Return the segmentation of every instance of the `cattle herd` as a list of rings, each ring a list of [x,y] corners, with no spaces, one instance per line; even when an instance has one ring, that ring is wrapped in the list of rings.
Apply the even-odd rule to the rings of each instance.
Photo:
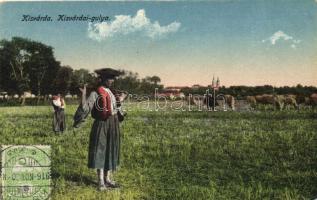
[[[281,110],[287,107],[291,107],[296,109],[300,109],[300,105],[306,106],[310,106],[314,107],[317,106],[317,93],[314,93],[309,96],[296,95],[292,94],[280,95],[265,94],[252,96],[247,96],[243,101],[247,103],[251,108],[255,108],[259,105],[270,105],[277,109]],[[193,105],[202,106],[208,106],[206,107],[212,109],[217,106],[227,105],[231,110],[235,110],[237,102],[234,96],[230,95],[218,95],[215,100],[211,95],[205,96],[196,95],[188,97],[188,101]]]
[[[309,96],[296,95],[292,94],[280,95],[275,95],[267,94],[252,96],[247,96],[246,99],[249,104],[253,107],[255,107],[259,104],[270,105],[272,105],[281,110],[287,106],[290,106],[299,109],[299,105],[307,105],[316,106],[317,104],[317,93],[314,93]]]

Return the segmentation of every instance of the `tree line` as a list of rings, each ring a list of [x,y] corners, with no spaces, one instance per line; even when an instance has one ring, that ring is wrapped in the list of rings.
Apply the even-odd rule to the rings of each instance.
[[[298,86],[294,86],[290,87],[290,86],[275,87],[271,85],[255,86],[234,86],[226,87],[224,86],[220,87],[217,93],[232,95],[238,98],[242,98],[248,96],[253,96],[265,94],[275,94],[277,95],[292,94],[300,96],[308,96],[312,94],[313,93],[317,93],[317,87],[313,86],[303,86],[300,84],[296,85]],[[186,95],[191,94],[205,94],[208,89],[210,93],[213,93],[212,89],[208,87],[204,87],[194,88],[186,87],[188,88],[184,88],[180,91],[182,92]]]
[[[55,59],[53,47],[47,45],[40,42],[30,40],[25,38],[18,37],[14,37],[10,40],[4,39],[0,41],[0,92],[5,92],[9,94],[16,94],[23,96],[24,92],[29,91],[33,94],[40,96],[59,93],[63,95],[70,94],[74,95],[79,93],[79,87],[81,87],[85,84],[92,86],[96,83],[96,75],[88,70],[86,69],[74,69],[69,66],[63,66],[60,62]],[[115,83],[116,87],[135,93],[148,93],[155,90],[153,88],[164,88],[160,83],[161,79],[157,76],[154,76],[142,78],[136,73],[122,70],[123,75],[116,80]]]

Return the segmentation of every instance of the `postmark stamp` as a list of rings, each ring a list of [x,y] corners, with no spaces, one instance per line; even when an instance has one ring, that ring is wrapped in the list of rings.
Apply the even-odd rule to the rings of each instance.
[[[50,198],[51,188],[51,175],[50,177],[51,162],[50,158],[51,152],[50,146],[44,145],[24,146],[26,145],[5,145],[1,147],[1,198],[4,200],[42,200]]]

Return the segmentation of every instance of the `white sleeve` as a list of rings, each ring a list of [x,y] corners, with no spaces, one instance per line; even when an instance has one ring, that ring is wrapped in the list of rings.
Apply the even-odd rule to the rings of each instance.
[[[97,92],[93,91],[89,96],[86,100],[86,98],[82,100],[81,104],[79,105],[73,118],[74,119],[74,123],[73,126],[75,127],[79,127],[79,123],[80,124],[86,120],[84,119],[86,119],[93,108],[95,101],[97,100],[98,96]]]
[[[58,107],[61,107],[61,103],[60,99],[55,99],[57,100],[53,100],[53,104]]]

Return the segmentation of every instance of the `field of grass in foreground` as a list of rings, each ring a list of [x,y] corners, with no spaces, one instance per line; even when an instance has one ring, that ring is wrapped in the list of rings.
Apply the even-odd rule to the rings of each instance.
[[[121,199],[251,199],[309,199],[317,195],[317,114],[309,111],[243,112],[179,112],[175,111],[165,112],[134,111],[129,113],[127,118],[121,125],[122,134],[121,165],[114,178],[123,186],[120,190],[100,192],[96,190],[96,176],[94,171],[87,168],[87,154],[89,133],[92,122],[91,118],[79,129],[74,130],[71,126],[72,122],[72,116],[75,110],[74,106],[66,107],[68,129],[63,135],[57,135],[52,132],[52,111],[50,106],[37,107],[6,107],[0,108],[0,144],[48,144],[52,146],[52,176],[54,184],[52,199],[104,199],[108,200]]]

